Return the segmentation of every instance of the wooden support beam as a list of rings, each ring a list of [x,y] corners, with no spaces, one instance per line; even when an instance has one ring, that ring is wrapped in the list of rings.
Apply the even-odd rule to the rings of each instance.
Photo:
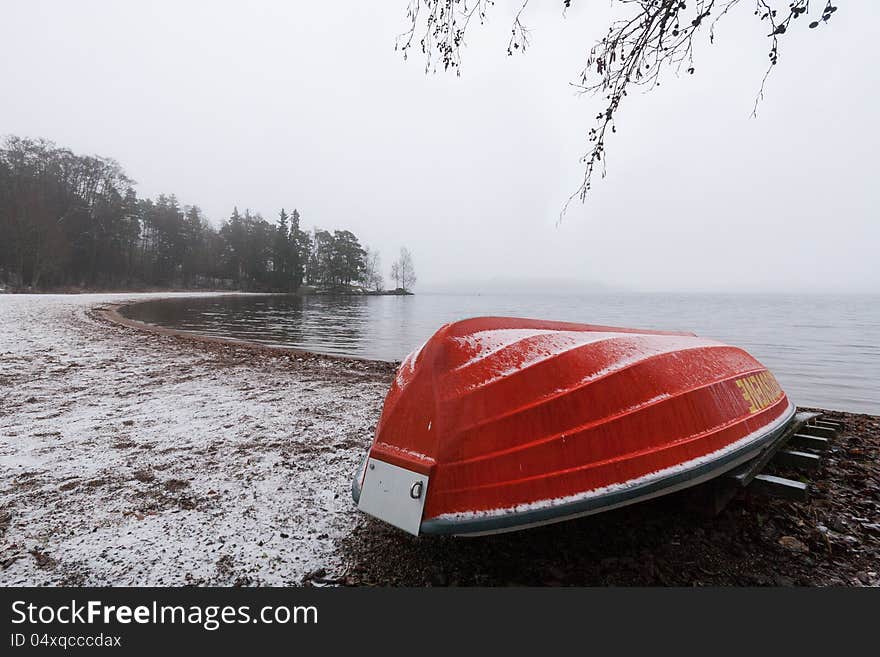
[[[739,487],[746,487],[755,476],[762,471],[767,464],[771,461],[775,453],[785,445],[792,435],[801,431],[807,424],[815,419],[819,414],[814,412],[800,411],[793,418],[782,433],[756,457],[728,474],[726,478],[734,480]]]
[[[809,498],[809,490],[808,485],[797,481],[765,474],[759,474],[752,480],[747,489],[748,491],[768,496],[779,497],[795,501],[807,501]]]
[[[826,451],[830,446],[830,440],[826,438],[799,433],[792,436],[789,442],[793,447],[800,449],[810,449],[820,451]]]
[[[789,467],[806,470],[814,470],[818,468],[820,464],[820,457],[814,454],[794,450],[782,449],[777,452],[774,456],[774,461],[779,464]]]
[[[836,435],[836,430],[831,428],[815,425],[809,425],[805,427],[803,427],[797,432],[799,433],[821,437],[829,438],[834,438]]]
[[[818,420],[813,424],[816,426],[828,428],[832,429],[838,432],[842,431],[843,427],[841,423],[830,421],[822,420]]]
[[[686,507],[692,512],[708,518],[718,515],[742,488],[733,481],[722,477],[713,480],[699,486],[693,487],[682,493],[682,499]]]

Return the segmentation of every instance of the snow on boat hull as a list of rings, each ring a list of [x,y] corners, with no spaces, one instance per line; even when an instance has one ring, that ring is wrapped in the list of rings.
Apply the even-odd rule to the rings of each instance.
[[[386,400],[374,440],[352,487],[360,509],[414,534],[479,534],[509,531],[595,513],[672,492],[711,479],[752,458],[783,431],[795,410],[771,373],[745,351],[687,333],[673,333],[510,318],[477,318],[446,325],[401,364]]]

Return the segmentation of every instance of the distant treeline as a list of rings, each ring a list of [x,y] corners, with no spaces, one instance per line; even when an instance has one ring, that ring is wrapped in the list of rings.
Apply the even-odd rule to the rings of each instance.
[[[174,195],[161,195],[155,199],[138,199],[131,180],[116,161],[104,157],[79,156],[48,141],[8,137],[0,148],[0,284],[13,288],[36,289],[74,287],[95,289],[161,287],[200,287],[271,291],[296,291],[303,283],[333,290],[357,284],[377,292],[384,287],[377,253],[366,250],[349,230],[302,230],[299,212],[281,210],[273,224],[248,210],[236,210],[216,229],[195,205],[181,206]],[[396,279],[404,256],[412,270],[410,254],[404,248],[391,270]],[[397,281],[405,288],[413,284],[415,276]]]

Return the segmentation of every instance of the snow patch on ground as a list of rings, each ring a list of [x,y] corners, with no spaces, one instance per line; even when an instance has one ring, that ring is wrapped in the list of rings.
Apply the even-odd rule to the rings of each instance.
[[[119,295],[0,295],[0,586],[74,584],[79,585],[294,584],[321,568],[331,577],[342,562],[336,551],[336,541],[349,533],[357,520],[349,492],[351,477],[370,440],[387,386],[387,378],[355,363],[273,355],[240,348],[212,350],[171,337],[151,335],[98,321],[87,313],[91,306],[151,295]]]

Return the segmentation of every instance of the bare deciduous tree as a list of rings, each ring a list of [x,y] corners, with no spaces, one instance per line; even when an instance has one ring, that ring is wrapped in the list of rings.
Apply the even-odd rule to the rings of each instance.
[[[605,101],[605,108],[595,116],[596,125],[589,131],[587,151],[582,158],[584,173],[581,183],[566,203],[565,208],[575,197],[583,201],[590,189],[593,175],[598,166],[605,176],[605,147],[608,134],[616,131],[615,118],[622,101],[634,86],[655,87],[659,82],[663,71],[668,68],[693,74],[695,70],[693,58],[695,38],[703,31],[713,43],[716,23],[744,0],[616,0],[627,16],[613,21],[604,37],[593,46],[578,79],[572,84],[582,93],[601,95]],[[426,60],[426,71],[454,70],[459,74],[462,48],[469,25],[483,22],[493,0],[411,0],[407,12],[411,27],[398,37],[397,47],[406,58],[414,43],[418,44]],[[749,0],[754,6],[754,14],[768,31],[769,65],[760,85],[755,101],[754,116],[768,76],[779,60],[779,42],[796,20],[810,13],[810,0]],[[526,50],[529,45],[529,32],[521,20],[530,0],[522,0],[514,18],[507,49],[509,55]],[[831,0],[819,0],[822,7],[808,24],[810,29],[827,23],[837,9]],[[563,15],[573,0],[561,0]]]
[[[398,259],[392,264],[391,273],[391,277],[395,282],[396,288],[405,291],[410,291],[417,281],[412,256],[410,252],[406,247],[402,247]]]
[[[395,260],[392,264],[390,275],[395,282],[395,289],[401,289],[400,280],[400,269],[399,262]]]
[[[406,247],[401,248],[399,261],[400,267],[401,287],[406,291],[411,291],[417,281],[412,256],[410,252]]]
[[[381,271],[380,253],[368,246],[365,250],[366,254],[365,258],[364,279],[365,286],[369,289],[376,292],[381,292],[384,287],[384,278]]]

